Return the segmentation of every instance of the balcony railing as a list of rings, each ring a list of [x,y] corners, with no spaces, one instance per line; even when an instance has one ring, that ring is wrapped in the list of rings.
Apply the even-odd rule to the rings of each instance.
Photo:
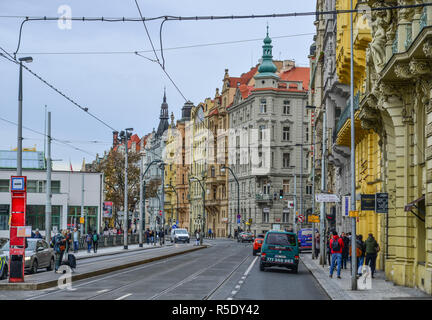
[[[333,137],[335,141],[338,134],[340,130],[348,119],[350,118],[351,114],[350,98],[349,100],[348,98],[347,105],[345,108],[342,112],[338,121],[336,124]],[[359,108],[359,93],[357,93],[354,97],[353,99],[354,103],[354,112],[358,110]]]
[[[271,201],[272,199],[271,195],[269,194],[256,194],[256,201]]]

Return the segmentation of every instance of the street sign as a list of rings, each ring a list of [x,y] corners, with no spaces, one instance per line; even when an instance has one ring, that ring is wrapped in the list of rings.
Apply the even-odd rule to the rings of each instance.
[[[375,211],[375,194],[361,194],[361,210],[364,211]]]
[[[84,217],[80,217],[80,223],[83,224],[84,224],[85,220],[85,218]]]
[[[294,208],[294,201],[288,201],[288,208]]]
[[[378,213],[388,213],[388,193],[376,193],[375,196],[375,212]]]
[[[303,215],[299,215],[298,217],[298,221],[301,223],[304,222],[304,216]]]
[[[319,202],[340,202],[340,200],[338,196],[334,194],[316,194],[316,201]]]
[[[319,216],[317,215],[309,215],[308,218],[308,222],[311,223],[319,223],[320,221]]]
[[[344,196],[342,201],[342,216],[347,217],[349,216],[350,205],[350,201],[351,197],[349,196]]]
[[[359,211],[349,211],[349,216],[352,217],[358,217],[359,215]]]

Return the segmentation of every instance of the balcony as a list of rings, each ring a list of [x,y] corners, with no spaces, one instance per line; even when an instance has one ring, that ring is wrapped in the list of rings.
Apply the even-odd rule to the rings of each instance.
[[[263,203],[272,202],[273,200],[272,195],[268,194],[256,194],[256,201],[259,203]]]

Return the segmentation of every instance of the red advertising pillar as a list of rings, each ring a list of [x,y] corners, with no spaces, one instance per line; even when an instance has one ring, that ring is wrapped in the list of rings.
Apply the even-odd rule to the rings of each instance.
[[[24,282],[25,252],[25,243],[26,245],[25,237],[28,236],[25,231],[26,213],[26,176],[11,176],[11,209],[10,232],[10,252],[9,267],[10,273],[9,278],[9,282]]]

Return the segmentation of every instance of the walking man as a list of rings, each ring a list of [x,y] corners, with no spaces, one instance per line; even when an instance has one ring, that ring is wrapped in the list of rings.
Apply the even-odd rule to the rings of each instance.
[[[197,247],[200,243],[200,232],[198,231],[197,230],[195,234],[196,240],[196,245]]]
[[[372,279],[374,276],[376,264],[377,253],[379,252],[380,248],[372,233],[369,233],[368,239],[365,241],[366,261],[366,265],[370,266],[372,275]]]
[[[342,267],[343,269],[347,269],[347,262],[349,255],[349,240],[345,233],[343,232],[342,231],[341,236],[342,240],[344,244],[344,246],[342,252]]]
[[[94,254],[95,253],[97,253],[98,244],[99,236],[100,235],[98,235],[96,230],[95,229],[92,237],[93,245]]]
[[[58,270],[62,262],[66,244],[66,240],[62,230],[60,230],[60,232],[55,236],[53,241],[54,243],[54,249],[56,257],[55,270],[56,273],[58,273]]]
[[[79,233],[76,227],[75,226],[73,233],[73,239],[74,253],[77,253],[78,252],[79,242]]]
[[[333,231],[333,236],[331,240],[330,239],[331,260],[330,273],[329,277],[332,278],[336,260],[337,260],[337,278],[340,279],[341,266],[342,262],[342,251],[344,247],[344,243],[342,239],[340,238],[339,237],[336,231]]]
[[[92,243],[92,233],[90,230],[89,232],[86,236],[87,250],[89,254],[91,249]]]

